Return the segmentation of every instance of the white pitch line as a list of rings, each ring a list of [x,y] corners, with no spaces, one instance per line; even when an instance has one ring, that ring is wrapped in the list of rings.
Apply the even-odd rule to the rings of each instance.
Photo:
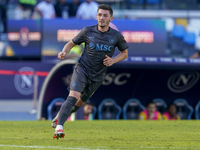
[[[162,149],[166,148],[171,149],[187,149],[191,147],[169,147],[171,146],[167,147],[168,146],[164,147],[160,147],[146,146],[141,146],[141,148],[148,149]],[[194,149],[200,149],[200,148],[196,147],[197,148],[191,148]]]
[[[99,148],[95,149],[83,148],[77,148],[69,147],[65,148],[67,147],[53,146],[36,146],[38,145],[31,146],[17,145],[4,145],[0,144],[0,147],[11,147],[26,148],[30,148],[45,149],[67,149],[82,150],[109,150],[107,149],[97,149]]]

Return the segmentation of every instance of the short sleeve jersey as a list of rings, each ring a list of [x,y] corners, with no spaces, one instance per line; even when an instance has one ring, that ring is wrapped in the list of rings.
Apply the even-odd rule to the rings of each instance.
[[[108,31],[104,32],[99,31],[97,25],[93,26],[89,26],[82,29],[76,37],[71,40],[78,45],[85,41],[85,48],[83,53],[77,64],[78,65],[80,65],[83,69],[85,74],[93,81],[101,81],[103,78],[106,72],[108,67],[103,64],[103,60],[107,57],[104,55],[109,55],[107,56],[112,57],[117,46],[120,51],[123,51],[127,49],[128,45],[124,39],[123,35],[119,32],[109,27]]]

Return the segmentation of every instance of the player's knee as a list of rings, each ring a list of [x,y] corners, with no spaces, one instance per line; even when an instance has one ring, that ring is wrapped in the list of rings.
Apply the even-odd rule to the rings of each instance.
[[[67,103],[73,106],[76,104],[77,100],[77,98],[72,96],[68,96],[68,98],[66,100]]]
[[[80,99],[79,98],[81,94],[80,92],[74,91],[70,91],[69,96],[75,97],[76,99]]]

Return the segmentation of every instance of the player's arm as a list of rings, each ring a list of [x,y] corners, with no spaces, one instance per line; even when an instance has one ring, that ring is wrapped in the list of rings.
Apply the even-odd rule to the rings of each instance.
[[[128,56],[128,50],[127,49],[123,51],[120,51],[120,54],[113,58],[113,63],[116,63],[121,61],[127,58]]]
[[[58,53],[58,58],[61,59],[65,59],[67,54],[71,51],[70,50],[76,45],[72,40],[70,41],[66,44],[65,45],[62,50],[63,51]]]
[[[159,111],[158,115],[158,119],[156,120],[163,120],[161,113]]]
[[[112,65],[125,59],[128,57],[128,50],[127,49],[123,51],[120,51],[120,54],[116,56],[113,58],[110,57],[106,55],[105,57],[107,57],[103,60],[103,64],[107,66],[112,66]]]

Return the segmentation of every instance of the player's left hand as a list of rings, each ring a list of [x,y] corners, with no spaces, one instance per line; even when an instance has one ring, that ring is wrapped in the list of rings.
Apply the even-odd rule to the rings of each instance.
[[[112,58],[106,55],[104,56],[107,57],[103,60],[103,64],[106,66],[112,66],[114,62]]]

